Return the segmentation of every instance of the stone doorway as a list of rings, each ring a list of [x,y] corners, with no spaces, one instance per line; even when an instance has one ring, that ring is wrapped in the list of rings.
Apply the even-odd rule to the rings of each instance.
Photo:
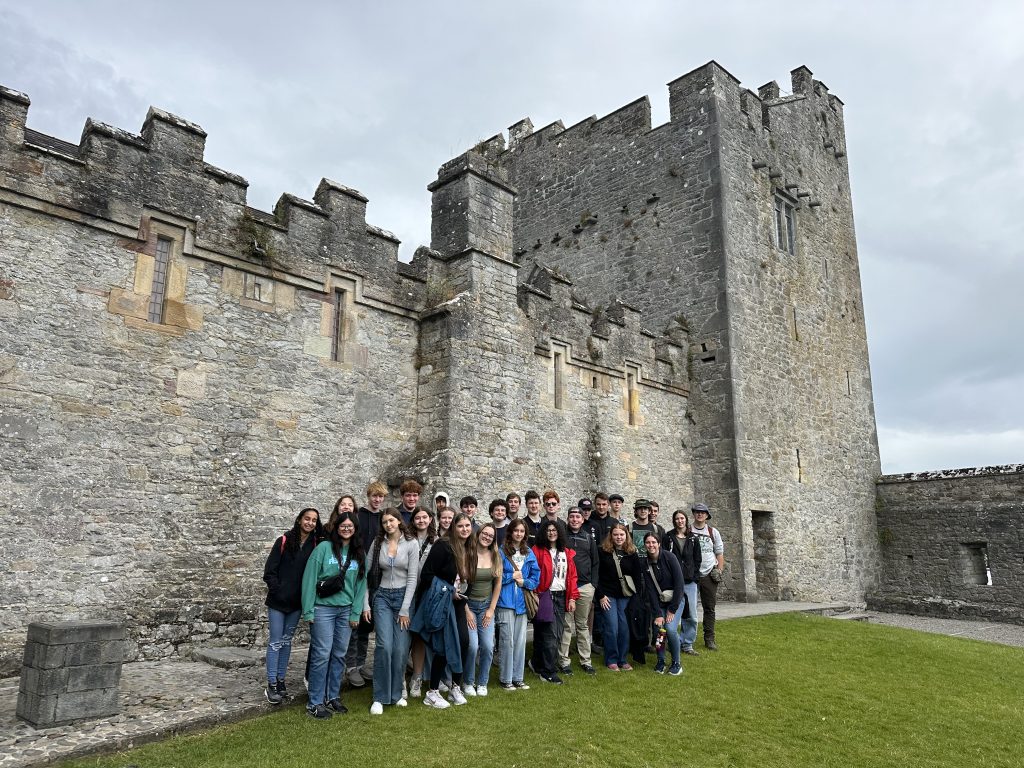
[[[751,517],[754,551],[756,588],[759,599],[779,600],[780,599],[778,569],[776,532],[773,512],[765,510],[751,510]]]

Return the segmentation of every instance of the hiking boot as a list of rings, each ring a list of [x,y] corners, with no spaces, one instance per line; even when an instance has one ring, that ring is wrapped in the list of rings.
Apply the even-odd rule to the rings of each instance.
[[[369,711],[370,715],[382,715],[384,710],[381,702],[374,701],[371,706]]]
[[[278,695],[284,700],[288,700],[288,695],[284,679],[277,680],[277,685],[276,687]]]
[[[277,705],[281,704],[283,699],[278,692],[276,683],[269,683],[264,690],[264,694],[267,701],[272,705]]]
[[[330,719],[334,713],[324,705],[322,705],[307,706],[306,710],[308,715],[316,719]]]
[[[664,674],[666,670],[665,660],[659,659],[655,665],[654,672],[658,674]]]
[[[699,652],[695,650],[692,646],[690,646],[682,649],[682,653],[687,655],[694,656],[699,656]]]
[[[682,669],[681,664],[677,663],[673,663],[669,669],[668,674],[672,676],[678,676],[682,674]]]
[[[422,677],[415,677],[410,681],[409,692],[409,698],[420,698],[422,694]]]
[[[706,638],[704,642],[705,646],[708,651],[717,651],[718,647],[714,639],[715,638]]]
[[[460,686],[458,685],[452,685],[450,692],[450,699],[452,703],[458,706],[465,705],[467,701]]]
[[[327,708],[334,713],[339,714],[345,714],[348,712],[348,708],[343,704],[340,698],[336,698],[329,700],[326,704]]]
[[[359,669],[352,669],[347,674],[347,679],[350,686],[354,688],[361,688],[366,685],[366,681],[363,677]]]
[[[438,690],[428,690],[423,701],[424,705],[432,708],[441,709],[445,709],[451,706],[442,696]]]

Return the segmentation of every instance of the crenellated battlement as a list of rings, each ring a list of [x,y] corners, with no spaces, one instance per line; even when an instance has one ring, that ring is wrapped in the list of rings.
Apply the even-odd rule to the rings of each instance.
[[[194,242],[193,256],[233,257],[242,269],[249,263],[325,285],[332,269],[369,279],[374,296],[412,308],[419,302],[418,280],[410,281],[409,270],[399,269],[397,237],[390,232],[365,221],[367,198],[355,189],[322,178],[311,200],[289,193],[282,194],[271,212],[261,212],[247,205],[248,180],[204,161],[206,134],[201,125],[151,106],[138,134],[87,118],[78,145],[32,130],[27,124],[30,99],[24,94],[0,86],[0,113],[3,129],[0,139],[0,186],[21,197],[27,205],[55,205],[115,226],[138,230],[146,210],[158,210],[187,223]]]
[[[569,363],[613,377],[623,377],[629,368],[639,368],[642,383],[686,394],[689,388],[687,365],[687,333],[674,325],[664,333],[657,333],[643,327],[641,310],[616,298],[604,306],[592,306],[579,296],[570,278],[551,267],[535,264],[524,282],[519,285],[518,304],[530,319],[536,349],[547,355],[555,345],[569,350]]]

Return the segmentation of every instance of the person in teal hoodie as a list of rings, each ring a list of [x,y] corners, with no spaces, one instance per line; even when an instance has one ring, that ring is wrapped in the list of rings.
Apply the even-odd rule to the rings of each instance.
[[[358,625],[367,585],[367,572],[364,553],[358,533],[358,519],[354,513],[346,512],[339,516],[328,540],[318,545],[309,559],[303,576],[302,591],[302,620],[310,622],[310,657],[308,714],[318,719],[327,719],[335,713],[344,714],[347,710],[340,698],[340,687],[345,668],[345,656],[353,628]]]

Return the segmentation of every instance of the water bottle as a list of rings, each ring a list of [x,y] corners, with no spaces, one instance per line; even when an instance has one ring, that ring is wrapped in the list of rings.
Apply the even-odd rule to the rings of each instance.
[[[665,645],[666,640],[667,636],[667,630],[664,626],[660,626],[658,631],[657,636],[655,643],[655,648],[656,652],[662,651]]]

